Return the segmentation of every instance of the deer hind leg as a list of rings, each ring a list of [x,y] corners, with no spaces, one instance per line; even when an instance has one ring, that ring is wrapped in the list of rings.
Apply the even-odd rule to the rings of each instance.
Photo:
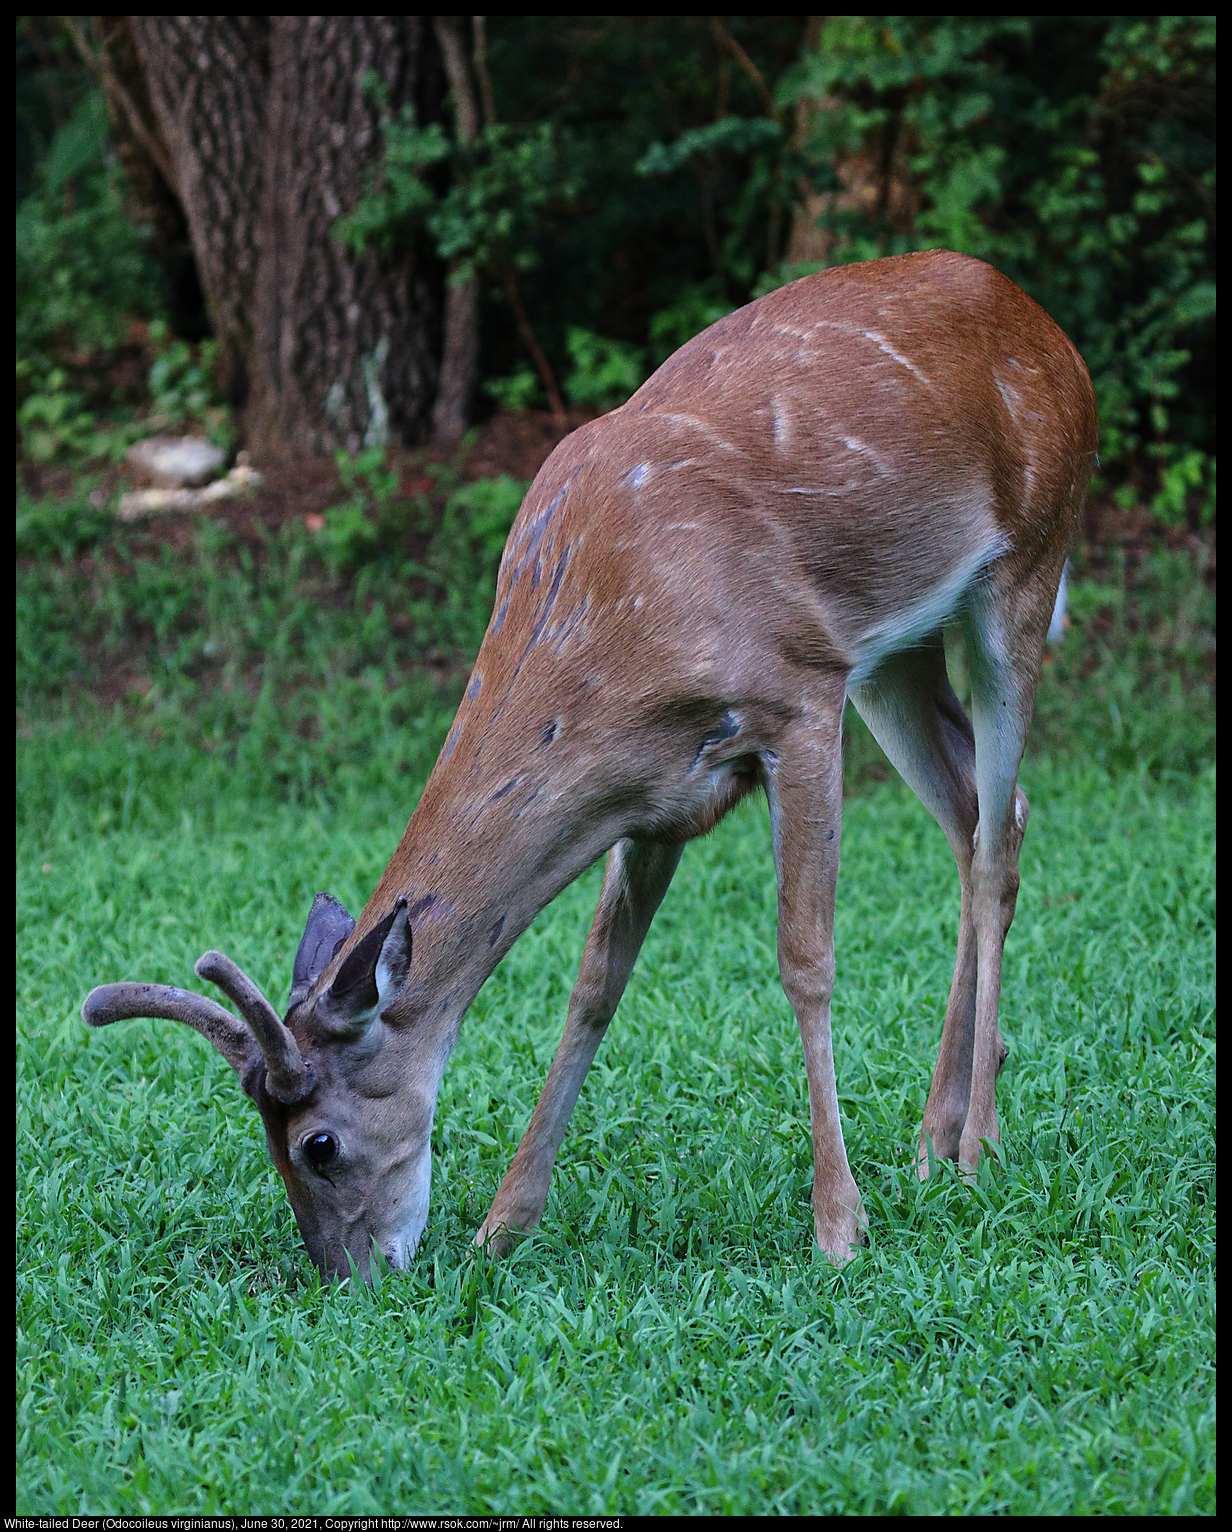
[[[957,955],[941,1039],[918,1144],[917,1167],[922,1178],[928,1175],[930,1146],[935,1159],[957,1160],[970,1098],[976,1027],[977,953],[971,876],[974,836],[978,818],[975,739],[972,726],[949,682],[940,631],[916,648],[889,656],[869,681],[851,690],[850,699],[897,770],[944,831],[956,859],[961,889]]]
[[[601,894],[570,1001],[565,1030],[531,1120],[475,1241],[497,1257],[507,1252],[517,1232],[527,1232],[538,1224],[545,1208],[553,1165],[586,1075],[619,1002],[654,915],[666,893],[681,856],[682,846],[627,839],[617,842],[608,855]]]
[[[814,1152],[813,1221],[818,1245],[836,1262],[848,1260],[866,1225],[862,1202],[848,1163],[840,1122],[831,1031],[831,1000],[834,978],[834,908],[840,846],[842,773],[840,736],[845,680],[835,676],[831,685],[819,684],[772,749],[762,752],[762,770],[770,807],[778,885],[778,957],[783,987],[796,1015],[804,1051]]]
[[[984,1145],[994,1149],[1000,1142],[994,1088],[1006,1050],[997,1024],[1004,943],[1014,916],[1019,883],[1018,860],[1027,818],[1027,802],[1015,783],[1031,718],[1043,649],[1060,569],[1040,568],[1019,585],[1004,564],[993,567],[972,594],[966,620],[967,646],[972,678],[972,707],[979,814],[971,864],[972,916],[976,940],[977,968],[974,1037],[970,1097],[959,1149],[959,1163],[974,1168]]]

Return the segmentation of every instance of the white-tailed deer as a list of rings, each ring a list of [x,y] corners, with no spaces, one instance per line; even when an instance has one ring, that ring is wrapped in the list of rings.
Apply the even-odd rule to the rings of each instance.
[[[1003,946],[1014,912],[1027,801],[1015,787],[1054,598],[1095,459],[1096,419],[1092,385],[1075,347],[1036,304],[990,266],[946,251],[833,268],[775,291],[721,320],[678,350],[625,405],[563,440],[533,482],[503,551],[494,611],[457,717],[401,842],[357,922],[327,894],[316,897],[296,959],[285,1019],[229,959],[206,952],[196,971],[222,988],[243,1019],[201,996],[161,986],[118,984],[94,989],[82,1010],[92,1026],[136,1016],[174,1018],[198,1029],[230,1060],[259,1109],[308,1251],[323,1274],[367,1273],[373,1244],[397,1267],[412,1256],[428,1218],[431,1126],[442,1074],[471,999],[535,914],[605,851],[606,873],[560,1044],[529,1126],[476,1239],[498,1250],[539,1221],[569,1116],[686,841],[709,830],[756,785],[768,793],[779,894],[780,975],[802,1033],[814,1148],[815,1238],[836,1261],[848,1257],[865,1221],[840,1129],[830,1019],[841,807],[841,719],[848,698],[951,842],[962,886],[957,961],[917,1152],[922,1176],[932,1154],[971,1166],[999,1137],[993,1090],[1004,1052],[997,1019]],[[973,692],[970,722],[947,679],[940,629],[950,619],[964,626]]]

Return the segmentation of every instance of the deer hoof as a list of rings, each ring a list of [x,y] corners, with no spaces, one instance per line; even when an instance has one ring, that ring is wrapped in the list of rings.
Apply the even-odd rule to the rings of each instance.
[[[532,1219],[520,1220],[490,1212],[474,1239],[473,1244],[495,1260],[503,1259],[534,1225],[538,1221]]]
[[[962,1120],[958,1119],[947,1125],[922,1126],[917,1146],[916,1174],[921,1181],[928,1179],[930,1173],[929,1142],[932,1146],[932,1161],[934,1165],[944,1160],[959,1160],[962,1129]]]
[[[845,1206],[815,1213],[815,1234],[818,1247],[834,1265],[844,1265],[853,1258],[859,1246],[865,1243],[868,1219],[862,1203],[853,1185],[852,1191],[855,1207]]]
[[[984,1152],[990,1152],[994,1161],[998,1158],[999,1134],[998,1126],[995,1121],[990,1126],[981,1130],[965,1129],[960,1143],[958,1157],[960,1168],[966,1172],[974,1173]]]

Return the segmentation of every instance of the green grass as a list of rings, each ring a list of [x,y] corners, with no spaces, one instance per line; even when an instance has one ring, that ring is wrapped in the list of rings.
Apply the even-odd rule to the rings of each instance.
[[[599,879],[593,869],[540,917],[477,999],[446,1077],[435,1128],[433,1216],[413,1270],[368,1292],[319,1288],[251,1110],[225,1064],[185,1028],[139,1021],[90,1035],[76,1013],[90,984],[124,975],[185,984],[201,949],[223,947],[280,997],[309,900],[323,886],[358,907],[392,850],[415,793],[394,775],[332,804],[229,792],[215,759],[106,734],[73,742],[62,727],[32,732],[21,753],[29,812],[18,841],[18,1511],[36,1512],[1214,1512],[1214,775],[1110,774],[1097,764],[1036,761],[1023,775],[1033,806],[1002,1010],[1010,1057],[998,1088],[1006,1158],[968,1193],[947,1173],[921,1188],[909,1170],[952,964],[958,889],[944,839],[903,788],[886,783],[847,805],[838,919],[837,1062],[849,1153],[871,1217],[870,1246],[839,1272],[812,1250],[810,1145],[800,1044],[774,969],[774,878],[760,800],[688,850],[570,1126],[542,1230],[494,1269],[468,1246],[531,1111],[558,1036]]]

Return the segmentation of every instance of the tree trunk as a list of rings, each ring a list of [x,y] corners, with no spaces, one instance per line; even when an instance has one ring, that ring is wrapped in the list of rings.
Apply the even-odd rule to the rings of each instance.
[[[233,402],[244,405],[243,432],[253,456],[267,461],[383,443],[396,435],[412,441],[426,434],[437,383],[442,283],[439,263],[431,252],[404,252],[386,261],[369,251],[359,257],[332,236],[333,224],[364,195],[367,173],[382,154],[382,118],[411,104],[421,124],[437,115],[442,89],[440,62],[423,17],[169,17],[130,17],[161,142],[165,145],[189,228],[205,302],[220,350],[220,378]]]
[[[248,392],[253,325],[252,314],[257,262],[256,225],[260,180],[260,155],[268,74],[269,26],[268,18],[143,16],[129,18],[161,138],[171,162],[177,195],[186,217],[206,308],[219,349],[218,374],[225,396],[240,405]]]
[[[452,266],[446,284],[444,330],[438,393],[433,414],[433,440],[443,444],[453,444],[463,436],[469,423],[471,402],[479,375],[479,281],[475,275],[460,279]],[[455,137],[459,143],[472,143],[479,133],[480,119],[472,70],[466,18],[438,16],[433,18],[434,30],[449,83],[453,109]]]

